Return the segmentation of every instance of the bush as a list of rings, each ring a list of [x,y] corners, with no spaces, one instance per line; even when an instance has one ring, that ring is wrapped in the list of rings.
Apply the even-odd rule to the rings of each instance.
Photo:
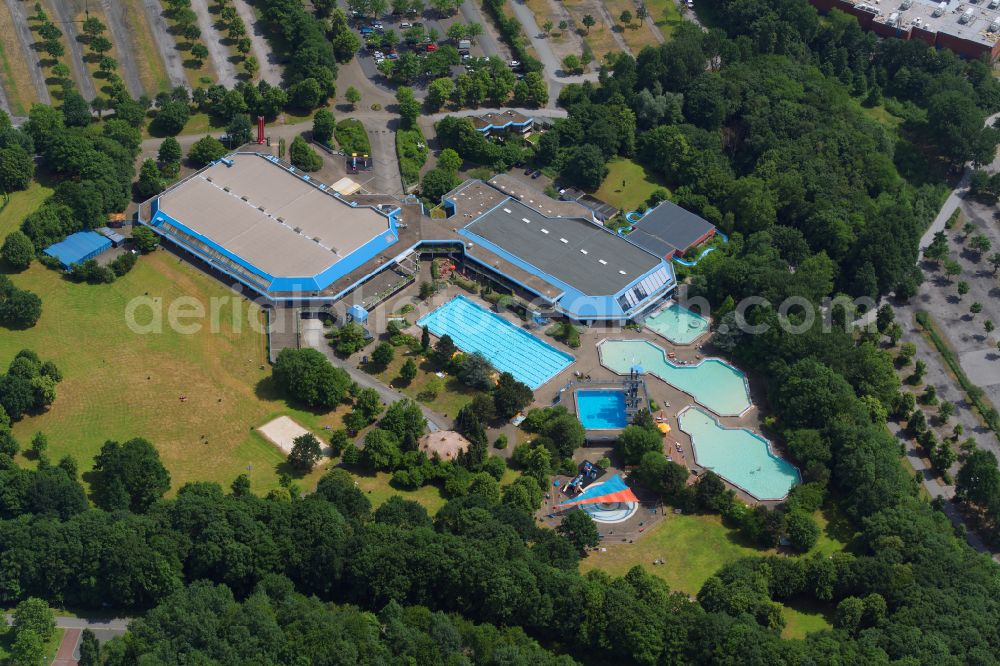
[[[291,165],[304,171],[311,172],[319,170],[322,167],[323,161],[319,154],[309,146],[301,136],[296,136],[292,143],[289,152]]]
[[[396,145],[401,174],[405,185],[410,186],[419,182],[421,167],[425,164],[428,154],[426,141],[419,127],[415,126],[411,129],[399,130],[396,135]]]
[[[334,116],[328,109],[324,108],[318,110],[314,116],[313,121],[313,125],[312,136],[314,140],[329,145],[332,141],[332,137],[335,129],[336,123]]]
[[[130,252],[125,252],[113,260],[109,265],[109,267],[116,277],[120,277],[128,273],[134,266],[138,259],[138,256]]]
[[[348,154],[356,153],[370,155],[371,151],[370,142],[365,128],[361,121],[349,118],[341,121],[337,124],[335,133],[337,141],[342,151]]]
[[[192,165],[199,168],[223,157],[227,152],[226,147],[219,141],[213,137],[206,136],[194,143],[188,153],[188,158]]]
[[[153,251],[159,243],[159,236],[149,228],[144,226],[139,226],[134,229],[132,237],[134,243],[137,249],[144,254]]]
[[[156,116],[150,124],[150,132],[156,135],[163,136],[173,136],[178,134],[182,131],[190,116],[190,110],[187,103],[179,101],[170,101],[163,105],[158,111]]]
[[[6,238],[0,251],[0,256],[12,267],[17,270],[22,270],[28,267],[35,255],[35,247],[29,238],[21,230],[13,230]]]

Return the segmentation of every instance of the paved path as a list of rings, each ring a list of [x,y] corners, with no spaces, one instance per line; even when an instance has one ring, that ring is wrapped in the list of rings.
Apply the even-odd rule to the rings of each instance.
[[[68,59],[79,93],[88,101],[93,99],[98,95],[93,80],[85,64],[83,47],[79,39],[79,26],[76,22],[73,14],[65,3],[58,0],[50,3],[54,14],[53,21],[57,23],[64,34],[69,48]]]
[[[5,91],[2,85],[0,85],[0,107],[8,116],[12,116],[12,114],[8,99]]]
[[[123,80],[131,95],[136,98],[147,92],[151,94],[159,91],[144,91],[136,59],[138,55],[133,50],[128,36],[131,30],[124,6],[114,0],[101,0],[101,5],[107,20],[110,34],[118,55],[118,61]]]
[[[623,52],[631,54],[631,50],[625,41],[620,28],[608,10],[604,2],[598,3],[599,11],[604,21],[611,33],[617,45]],[[633,56],[638,54],[632,54]]]
[[[163,14],[163,9],[158,0],[141,0],[143,8],[150,26],[152,34],[158,50],[164,63],[169,80],[172,87],[189,87],[188,80],[185,73],[182,58],[176,47],[176,42],[173,36],[169,33],[167,24]]]
[[[260,65],[259,74],[261,79],[272,85],[280,85],[282,81],[282,69],[275,54],[268,44],[261,25],[254,10],[246,0],[234,0],[233,4],[247,28],[248,34],[252,42],[252,50]]]
[[[75,656],[82,629],[66,629],[59,644],[52,666],[76,666],[79,662]]]
[[[51,97],[45,82],[45,76],[40,64],[39,53],[33,47],[35,40],[30,28],[24,8],[25,4],[17,0],[5,0],[11,15],[18,39],[21,45],[26,64],[31,75],[37,94],[37,99],[44,104],[51,104]]]
[[[480,0],[466,0],[460,5],[460,10],[467,23],[478,23],[483,26],[483,32],[477,39],[487,57],[496,55],[505,60],[510,60],[510,53],[506,45],[502,43],[495,31],[493,21],[486,19],[480,9]],[[443,32],[440,37],[444,38]]]
[[[353,381],[363,388],[371,388],[378,392],[384,403],[389,404],[408,398],[408,397],[371,376],[354,365],[354,361],[338,357],[320,331],[320,335],[311,335],[303,334],[302,342],[324,354],[334,366],[342,368],[346,371]],[[428,430],[432,432],[440,430],[451,430],[451,422],[422,404],[418,403],[427,421]]]
[[[198,24],[201,31],[201,41],[207,45],[216,74],[218,83],[222,84],[228,89],[233,88],[238,81],[237,75],[234,64],[229,60],[230,54],[226,45],[222,44],[223,35],[215,28],[216,18],[208,11],[208,0],[195,0],[191,5],[197,16]]]
[[[550,43],[542,36],[542,32],[536,22],[533,14],[526,4],[514,0],[510,5],[517,19],[523,26],[543,66],[546,79],[561,86],[571,83],[579,83],[598,80],[598,72],[591,72],[581,75],[566,76],[560,75],[562,65],[551,49]],[[550,90],[550,102],[557,97],[557,91]],[[620,35],[615,34],[620,39]]]
[[[383,125],[387,128],[393,119],[398,119],[398,115],[385,111],[375,111],[360,109],[348,116],[362,121],[367,128],[378,129]],[[289,141],[295,136],[312,129],[312,120],[304,122],[284,125],[269,125],[266,132],[272,139],[285,138]],[[422,124],[436,122],[447,116],[472,116],[487,113],[498,113],[509,109],[506,107],[502,109],[492,108],[466,109],[454,112],[443,112],[421,116],[419,120]],[[535,109],[513,108],[513,110],[532,117],[554,119],[567,117],[567,111],[561,108],[551,109]],[[185,153],[194,142],[203,137],[205,133],[175,136]],[[146,152],[156,152],[162,142],[162,138],[146,138],[141,145],[141,151]],[[395,156],[394,136],[389,135],[393,153]],[[396,190],[400,189],[398,184]]]
[[[376,193],[403,196],[403,186],[395,146],[395,135],[399,123],[398,118],[392,117],[388,119],[370,118],[362,120],[369,137],[374,168],[374,186]]]

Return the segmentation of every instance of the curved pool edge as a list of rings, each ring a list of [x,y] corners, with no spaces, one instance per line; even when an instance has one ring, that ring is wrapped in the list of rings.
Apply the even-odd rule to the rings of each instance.
[[[712,412],[702,412],[714,421],[719,429],[728,431],[741,430],[745,431],[755,438],[764,443],[768,456],[790,466],[794,472],[796,479],[785,494],[776,498],[761,498],[738,483],[708,467],[702,464],[698,459],[698,450],[695,441],[695,435],[684,428],[682,424],[682,416],[687,412],[692,410],[699,411],[698,407],[688,405],[677,413],[678,428],[690,437],[692,445],[692,450],[696,463],[703,469],[710,470],[731,485],[737,488],[759,502],[778,502],[785,501],[792,488],[803,483],[801,473],[797,466],[774,451],[770,440],[748,428],[741,426],[731,428],[724,425]]]
[[[680,388],[658,375],[645,371],[641,374],[652,374],[668,385],[690,397],[697,404],[717,416],[741,418],[755,408],[750,391],[749,381],[746,373],[725,359],[718,357],[705,357],[697,363],[685,365],[679,365],[671,362],[666,351],[656,343],[643,339],[616,339],[603,338],[595,344],[598,350],[598,358],[600,365],[616,375],[623,376],[627,374],[618,371],[605,364],[601,348],[605,342],[640,342],[651,345],[659,350],[663,356],[663,361],[676,368],[697,368],[707,361],[715,361],[726,365],[739,373],[743,381],[747,398],[748,406],[738,413],[722,413],[705,404],[692,394]]]
[[[661,338],[674,345],[681,347],[690,347],[707,337],[711,335],[712,318],[696,313],[692,310],[682,305],[674,299],[670,299],[664,306],[658,309],[649,316],[643,318],[642,326],[649,329]],[[693,316],[701,319],[706,322],[706,328],[688,342],[682,342],[676,341],[647,323],[650,319],[654,318],[672,306],[675,306],[684,310]]]

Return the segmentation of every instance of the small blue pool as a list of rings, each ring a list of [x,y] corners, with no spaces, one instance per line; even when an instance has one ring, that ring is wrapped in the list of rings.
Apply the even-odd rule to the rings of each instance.
[[[578,390],[576,394],[577,411],[578,417],[585,429],[617,429],[624,428],[627,424],[624,392],[616,390]]]
[[[463,296],[459,295],[417,321],[420,326],[426,325],[431,333],[438,337],[449,335],[460,350],[469,353],[480,352],[500,372],[507,372],[534,390],[561,372],[575,360],[573,356],[559,350],[501,317],[479,306]]]

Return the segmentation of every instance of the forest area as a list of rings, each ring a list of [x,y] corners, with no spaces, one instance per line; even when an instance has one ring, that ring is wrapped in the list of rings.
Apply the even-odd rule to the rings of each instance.
[[[502,491],[454,496],[432,517],[417,503],[396,498],[375,509],[345,470],[332,470],[307,494],[292,486],[259,497],[244,476],[227,488],[208,482],[186,484],[168,500],[169,477],[152,444],[141,439],[105,444],[89,478],[90,502],[72,459],[51,464],[39,450],[37,469],[17,465],[8,410],[0,410],[0,598],[9,607],[34,597],[57,606],[135,616],[128,633],[87,656],[89,664],[447,663],[452,664],[923,664],[1000,664],[1000,568],[965,544],[937,503],[920,497],[917,482],[901,465],[902,450],[884,424],[908,416],[891,359],[874,338],[816,322],[793,335],[783,326],[776,305],[792,295],[814,304],[834,295],[907,297],[918,286],[917,242],[940,205],[957,166],[991,161],[999,135],[984,119],[1000,109],[1000,89],[987,62],[966,61],[918,42],[878,41],[843,13],[820,17],[805,0],[722,0],[709,3],[717,25],[705,32],[685,22],[665,44],[613,60],[598,84],[567,85],[558,98],[569,114],[541,138],[535,159],[581,187],[600,182],[612,156],[633,157],[668,183],[672,200],[720,226],[732,240],[691,272],[691,291],[710,300],[717,321],[732,317],[733,304],[750,295],[768,300],[746,312],[750,323],[769,325],[765,334],[749,335],[732,326],[716,343],[768,385],[771,428],[804,472],[786,504],[809,511],[833,505],[857,533],[845,552],[830,556],[745,558],[724,567],[691,599],[638,566],[619,579],[598,571],[579,573],[582,550],[571,535],[536,526],[532,513],[542,501],[517,484]],[[106,194],[96,207],[68,183],[23,229],[34,245],[125,199],[139,131],[120,120],[98,136],[83,133],[52,110],[34,113],[24,135],[4,131],[10,144],[30,138],[49,162]],[[682,487],[661,453],[643,455],[638,477],[672,504],[721,515],[764,540],[788,509],[750,511],[709,474],[692,488]],[[781,604],[793,602],[832,609],[833,629],[792,640],[781,639]],[[21,404],[56,371],[28,351],[0,377],[0,394],[14,386]],[[516,148],[489,151],[458,122],[448,122],[440,142],[468,160],[501,163],[518,159]],[[302,70],[301,89],[322,96],[333,81]],[[960,479],[969,497],[994,499],[971,473]],[[859,313],[835,308],[832,319],[842,324]],[[104,170],[79,164],[97,152]],[[900,120],[891,127],[877,119],[883,112]]]

